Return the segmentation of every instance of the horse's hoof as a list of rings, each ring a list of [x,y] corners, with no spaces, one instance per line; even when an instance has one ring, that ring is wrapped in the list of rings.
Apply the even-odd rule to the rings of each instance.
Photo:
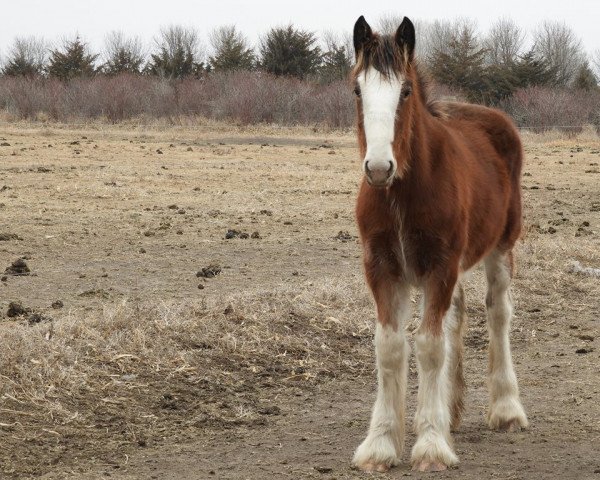
[[[438,472],[445,471],[448,467],[444,464],[440,462],[428,461],[421,461],[415,464],[414,463],[412,470],[420,472]]]
[[[352,463],[354,467],[362,471],[371,473],[376,472],[382,473],[386,472],[399,463],[399,457],[397,453],[396,446],[391,434],[384,435],[368,436],[356,450]]]
[[[528,428],[528,421],[526,415],[518,397],[505,397],[495,402],[491,407],[488,419],[489,426],[492,430],[508,432],[513,432]]]
[[[516,432],[520,432],[525,427],[519,419],[513,419],[508,421],[500,423],[496,429],[498,431],[511,433]]]
[[[387,463],[380,463],[372,461],[369,461],[363,464],[357,464],[356,467],[360,470],[366,473],[371,473],[375,472],[384,473],[390,470],[392,465]]]

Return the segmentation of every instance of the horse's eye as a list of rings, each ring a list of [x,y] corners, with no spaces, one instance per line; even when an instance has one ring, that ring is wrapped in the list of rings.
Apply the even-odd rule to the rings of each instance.
[[[354,89],[354,94],[358,97],[362,96],[361,95],[360,87],[358,86],[357,85]]]
[[[402,98],[406,98],[407,97],[411,94],[412,90],[413,89],[409,86],[404,86],[406,87],[403,87],[401,92]]]

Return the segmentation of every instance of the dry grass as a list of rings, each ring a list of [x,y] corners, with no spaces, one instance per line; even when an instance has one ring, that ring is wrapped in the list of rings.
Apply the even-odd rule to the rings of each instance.
[[[56,320],[31,326],[25,320],[0,322],[0,472],[19,478],[85,462],[117,463],[116,453],[163,442],[184,442],[205,429],[248,428],[262,426],[270,399],[323,388],[352,377],[353,382],[373,385],[372,331],[374,311],[361,276],[358,241],[341,242],[334,236],[341,230],[356,234],[352,209],[359,173],[353,136],[343,131],[316,131],[306,127],[246,127],[242,130],[216,122],[199,123],[195,128],[129,125],[113,127],[96,123],[81,126],[23,123],[1,127],[0,136],[12,145],[1,151],[0,185],[11,187],[2,193],[4,221],[0,233],[15,233],[24,239],[0,243],[0,269],[18,256],[29,255],[35,276],[11,279],[2,287],[6,300],[21,299]],[[571,263],[578,260],[583,268],[600,268],[600,251],[597,166],[600,144],[591,137],[575,141],[546,135],[533,138],[525,134],[526,163],[523,176],[526,231],[517,253],[519,267],[515,283],[516,314],[513,337],[518,362],[526,358],[530,369],[519,368],[524,393],[541,385],[559,397],[565,388],[557,375],[540,376],[547,364],[556,363],[559,353],[570,360],[560,373],[580,380],[582,390],[592,388],[595,355],[572,357],[586,335],[597,335],[599,280],[573,271]],[[476,270],[467,290],[471,326],[467,335],[468,366],[483,383],[486,345],[483,274]],[[225,270],[199,293],[195,272],[216,258]],[[261,241],[223,240],[228,227],[261,232]],[[80,296],[80,292],[92,288],[108,291],[108,299]],[[64,313],[48,308],[57,297],[65,301]],[[176,203],[187,211],[180,215],[168,205]],[[572,384],[567,393],[585,398]]]
[[[521,129],[520,132],[522,139],[525,144],[547,144],[559,143],[565,146],[572,145],[574,142],[586,144],[598,144],[599,140],[597,130],[594,126],[588,125],[581,128],[581,131],[575,132],[569,132],[555,128],[538,133],[535,132],[531,129]]]
[[[191,305],[172,304],[142,305],[124,302],[91,315],[75,311],[55,322],[29,326],[25,320],[4,328],[0,342],[0,370],[2,374],[1,403],[3,442],[10,446],[0,458],[4,471],[10,474],[13,457],[7,453],[25,441],[46,446],[38,452],[27,473],[36,474],[46,461],[43,450],[56,454],[52,446],[56,442],[70,444],[69,438],[74,438],[84,451],[86,443],[94,451],[109,458],[123,444],[148,443],[159,437],[181,435],[188,427],[240,425],[257,420],[260,401],[255,390],[257,381],[276,390],[300,386],[307,389],[318,382],[371,371],[370,349],[372,326],[370,301],[357,285],[329,281],[307,286],[301,290],[283,287],[276,291],[247,293],[220,300],[213,300]],[[96,441],[106,446],[103,452],[97,452]],[[242,399],[237,398],[239,392],[246,392]]]

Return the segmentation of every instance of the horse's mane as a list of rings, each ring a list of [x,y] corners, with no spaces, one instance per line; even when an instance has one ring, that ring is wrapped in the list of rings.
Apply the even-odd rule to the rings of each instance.
[[[372,67],[382,74],[384,78],[389,78],[393,75],[397,76],[400,74],[404,75],[413,72],[417,82],[422,103],[432,116],[443,118],[447,116],[442,102],[437,101],[431,97],[430,78],[419,64],[418,59],[409,59],[406,53],[397,44],[394,37],[390,35],[382,35],[375,33],[358,54],[351,76],[353,82],[364,71]]]

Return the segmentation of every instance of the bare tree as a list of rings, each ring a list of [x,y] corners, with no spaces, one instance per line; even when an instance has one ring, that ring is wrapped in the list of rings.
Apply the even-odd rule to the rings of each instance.
[[[556,84],[562,86],[568,85],[574,80],[575,76],[585,59],[581,40],[576,35],[574,31],[564,23],[560,22],[544,21],[536,30],[534,34],[534,50],[538,57],[546,61],[549,66],[556,70]]]
[[[337,48],[343,48],[347,52],[348,58],[353,59],[354,55],[352,34],[348,32],[341,33],[330,30],[326,30],[321,34],[322,43],[322,47],[323,51],[328,51],[333,50]]]
[[[211,67],[215,70],[251,70],[255,65],[255,54],[247,39],[241,32],[236,29],[235,25],[228,25],[215,28],[209,35],[209,39],[212,49],[212,54],[209,60]]]
[[[597,78],[600,78],[600,49],[596,49],[592,55],[591,56],[591,62],[594,69],[594,72]]]
[[[389,12],[380,16],[376,23],[376,29],[381,33],[388,35],[393,35],[397,30],[403,19],[402,15],[395,13]]]
[[[477,24],[474,20],[464,17],[460,17],[454,20],[436,20],[432,22],[418,19],[414,20],[416,36],[416,45],[415,50],[417,57],[421,62],[430,67],[433,58],[441,53],[448,54],[451,49],[451,44],[453,40],[463,35],[477,39],[477,45],[479,45],[477,30]],[[376,24],[379,31],[385,34],[394,34],[401,23],[403,19],[403,15],[392,13],[386,13],[379,18]]]
[[[156,49],[155,53],[151,53],[151,59],[147,68],[150,73],[169,78],[180,78],[190,75],[198,75],[205,69],[203,61],[205,56],[204,47],[201,42],[197,30],[190,28],[177,25],[172,25],[161,29],[159,36],[155,39]]]
[[[110,75],[126,72],[131,73],[140,73],[146,56],[140,37],[125,37],[122,31],[113,31],[105,37],[105,45],[103,55],[104,62],[103,67],[103,71]]]
[[[342,80],[347,78],[354,62],[355,57],[352,37],[350,34],[338,34],[332,31],[326,31],[321,35],[322,41],[322,64],[319,70],[319,77],[323,83],[329,83],[336,80]]]
[[[423,22],[421,32],[417,32],[417,41],[422,43],[416,47],[420,59],[424,62],[431,68],[432,62],[442,54],[446,55],[450,55],[453,49],[454,43],[460,38],[467,38],[471,39],[473,48],[481,48],[476,21],[465,17],[461,17],[451,21],[447,20],[430,22]]]
[[[526,36],[524,31],[512,19],[506,18],[501,18],[492,25],[484,41],[484,46],[487,50],[486,54],[488,63],[495,65],[510,65],[516,62],[521,51]]]
[[[14,76],[20,75],[29,76],[41,75],[44,71],[48,58],[49,47],[43,39],[32,36],[28,37],[17,37],[10,48],[4,64],[2,71],[5,75]]]

